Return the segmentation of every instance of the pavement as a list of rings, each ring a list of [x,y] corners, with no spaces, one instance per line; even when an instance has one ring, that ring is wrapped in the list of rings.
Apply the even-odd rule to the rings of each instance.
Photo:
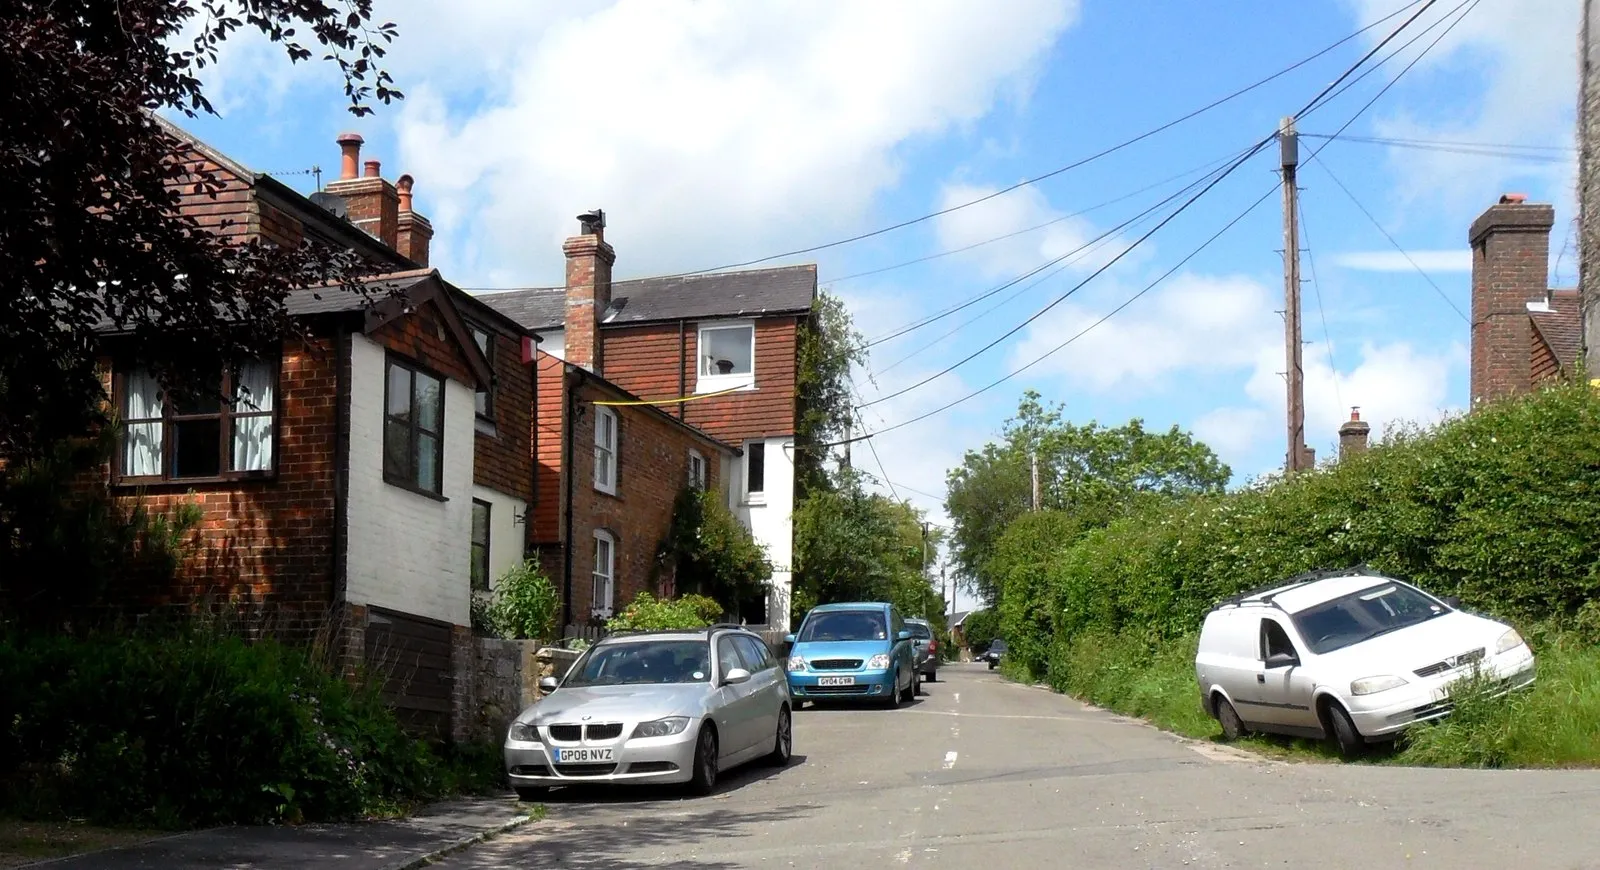
[[[1600,771],[1477,771],[1271,760],[1216,744],[1185,740],[1037,688],[1008,683],[981,664],[950,664],[917,702],[897,710],[808,706],[795,717],[795,758],[783,769],[752,767],[726,773],[716,795],[692,799],[673,789],[558,789],[550,796],[547,819],[497,833],[428,865],[443,870],[548,867],[579,869],[940,866],[1000,870],[1023,868],[1331,867],[1336,868],[1600,868]],[[509,800],[446,805],[420,819],[352,827],[237,829],[181,835],[141,847],[44,865],[52,867],[291,867],[386,868],[405,866],[434,846],[491,831],[516,810]]]

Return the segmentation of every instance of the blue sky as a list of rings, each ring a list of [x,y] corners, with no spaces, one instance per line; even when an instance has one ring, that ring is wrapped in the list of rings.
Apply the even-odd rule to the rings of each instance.
[[[434,262],[460,286],[552,285],[561,279],[560,242],[585,208],[605,207],[620,277],[705,268],[839,239],[966,201],[1093,154],[1289,65],[1408,3],[1404,0],[1184,3],[1042,0],[836,4],[628,0],[550,5],[379,0],[376,15],[401,26],[390,67],[408,100],[353,120],[326,65],[289,66],[258,42],[232,44],[209,82],[224,117],[183,122],[192,130],[257,170],[337,169],[336,133],[358,129],[390,178],[413,173],[418,207],[435,221]],[[1309,441],[1321,457],[1333,454],[1337,426],[1357,404],[1379,433],[1393,420],[1429,421],[1466,404],[1468,332],[1468,287],[1466,226],[1506,190],[1557,205],[1553,278],[1572,283],[1573,134],[1578,3],[1573,0],[1482,0],[1442,42],[1346,132],[1349,136],[1539,145],[1535,161],[1337,141],[1301,171],[1306,229],[1305,346]],[[937,520],[945,470],[993,434],[1028,387],[1065,404],[1071,419],[1193,429],[1245,479],[1274,469],[1282,460],[1281,212],[1275,195],[1164,283],[1026,374],[952,410],[875,440],[888,477]],[[1102,160],[950,215],[792,260],[817,263],[825,286],[845,296],[867,336],[879,336],[1030,270],[1129,219],[1196,175],[1004,242],[855,280],[830,281],[989,239],[1113,199],[1241,150],[1276,127],[1403,19],[1396,18],[1291,75]],[[1023,331],[949,375],[863,412],[867,429],[885,428],[966,394],[1045,352],[1139,291],[1275,184],[1276,147],[1267,148],[1126,258]],[[905,362],[877,373],[1013,291],[877,348],[859,389],[872,400],[935,374],[1039,310],[1136,238],[1136,228]],[[1300,123],[1303,133],[1333,134],[1414,55],[1412,49]],[[1438,290],[1405,261],[1330,179],[1329,168],[1426,271]],[[1441,0],[1406,36],[1462,5]],[[309,192],[311,175],[282,176]]]

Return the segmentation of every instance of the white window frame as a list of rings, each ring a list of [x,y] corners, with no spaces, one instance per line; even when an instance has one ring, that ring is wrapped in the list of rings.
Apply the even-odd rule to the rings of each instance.
[[[708,473],[707,460],[704,454],[695,449],[690,449],[688,453],[688,480],[691,487],[701,490],[707,489]]]
[[[768,471],[765,440],[745,442],[742,459],[742,479],[743,499],[745,504],[754,505],[762,505],[766,503],[765,479]],[[763,458],[763,483],[761,490],[751,490],[750,460],[752,446],[760,445]]]
[[[617,489],[618,443],[619,422],[617,413],[608,407],[596,406],[594,448],[595,452],[593,477],[595,489],[607,494],[616,495]],[[610,422],[610,437],[608,441],[603,437],[605,420]],[[602,464],[602,454],[608,460]]]
[[[592,593],[591,608],[593,615],[603,618],[609,618],[613,615],[615,588],[616,542],[614,536],[603,530],[595,530],[594,566],[592,572]],[[605,558],[602,565],[602,544]]]
[[[715,392],[733,389],[754,389],[756,373],[755,343],[755,324],[753,320],[734,320],[702,323],[698,326],[696,349],[696,372],[695,393]],[[751,371],[745,373],[719,374],[709,374],[704,371],[705,362],[704,351],[707,333],[727,329],[748,329],[750,338]]]

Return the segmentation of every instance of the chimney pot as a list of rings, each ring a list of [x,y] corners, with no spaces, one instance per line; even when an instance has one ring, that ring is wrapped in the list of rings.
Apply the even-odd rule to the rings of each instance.
[[[1359,413],[1359,406],[1352,406],[1351,419],[1341,426],[1338,433],[1339,437],[1339,456],[1341,460],[1351,455],[1364,451],[1368,448],[1368,440],[1370,429],[1369,424],[1360,420]]]
[[[1527,194],[1521,193],[1506,193],[1501,196],[1499,200],[1500,204],[1519,204],[1527,201]]]
[[[370,159],[364,162],[364,176],[371,178],[381,178],[380,167],[380,161],[374,159]]]
[[[336,143],[341,147],[341,179],[352,179],[357,177],[360,148],[365,140],[359,133],[347,132],[336,137]]]
[[[414,183],[413,176],[404,173],[397,181],[396,185],[399,201],[399,212],[404,213],[412,212],[412,190]]]
[[[1350,420],[1352,422],[1360,422],[1359,406],[1352,406]]]

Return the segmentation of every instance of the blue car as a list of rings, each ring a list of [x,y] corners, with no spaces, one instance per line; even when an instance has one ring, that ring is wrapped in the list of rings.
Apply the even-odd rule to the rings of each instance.
[[[859,699],[879,702],[891,708],[910,701],[922,691],[911,633],[894,605],[880,602],[829,603],[809,611],[797,633],[786,636],[792,648],[787,663],[787,676],[793,701],[797,706],[807,700],[830,699]]]

